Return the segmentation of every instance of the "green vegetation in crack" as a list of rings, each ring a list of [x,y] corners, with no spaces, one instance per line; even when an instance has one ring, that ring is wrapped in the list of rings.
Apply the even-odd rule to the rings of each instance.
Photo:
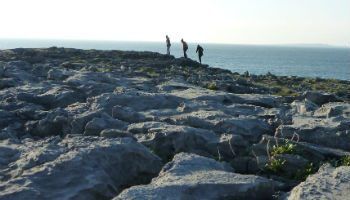
[[[210,82],[212,83],[208,83],[206,86],[207,89],[214,90],[218,90],[218,88],[215,82]]]
[[[319,167],[314,164],[315,163],[310,162],[309,164],[304,167],[306,168],[297,171],[293,178],[295,180],[301,181],[305,181],[308,176],[313,174],[316,173]]]
[[[265,169],[267,172],[271,172],[277,174],[281,173],[284,166],[286,162],[285,160],[275,158],[271,158],[267,164],[265,165]]]
[[[278,145],[274,145],[271,150],[270,153],[273,157],[274,156],[281,154],[295,154],[296,152],[296,145],[288,141],[285,144],[277,146]]]
[[[158,77],[161,75],[157,72],[156,71],[156,70],[150,67],[141,67],[136,71],[139,72],[146,73],[148,76],[153,77]]]

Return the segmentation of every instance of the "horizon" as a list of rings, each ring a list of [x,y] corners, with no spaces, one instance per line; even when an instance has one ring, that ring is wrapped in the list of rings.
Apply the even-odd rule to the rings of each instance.
[[[102,40],[96,39],[69,39],[49,38],[0,38],[0,42],[3,41],[15,41],[19,42],[20,41],[33,42],[37,41],[46,42],[85,42],[90,43],[88,42],[105,43],[163,43],[165,42],[160,40],[156,41],[151,41],[143,40],[145,41],[137,40],[106,40],[100,39]],[[245,46],[269,46],[302,47],[309,48],[307,47],[314,48],[350,48],[350,45],[337,45],[321,43],[280,43],[276,44],[270,43],[263,44],[231,43],[210,42],[206,42],[196,41],[198,42],[190,41],[186,41],[190,44],[194,44],[217,45],[222,45]],[[179,41],[173,41],[170,43],[175,44],[181,44],[181,42]],[[0,50],[1,48],[1,42],[0,44]]]
[[[348,47],[350,40],[350,12],[348,12],[350,1],[346,0],[339,0],[335,2],[330,0],[310,0],[306,2],[291,0],[267,0],[263,2],[256,0],[247,1],[239,0],[220,0],[213,2],[209,0],[195,1],[188,2],[184,0],[150,0],[145,2],[135,0],[123,1],[101,0],[77,0],[73,1],[65,0],[58,1],[34,0],[30,1],[20,0],[13,0],[0,3],[0,20],[2,27],[0,38],[9,39],[71,40],[114,41],[127,41],[160,42],[164,40],[167,33],[172,41],[178,41],[182,38],[189,42],[198,43],[253,45],[292,45],[299,44],[312,45],[316,44]]]

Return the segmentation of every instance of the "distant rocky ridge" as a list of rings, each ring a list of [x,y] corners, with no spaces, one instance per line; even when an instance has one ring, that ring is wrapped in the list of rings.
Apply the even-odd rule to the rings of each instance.
[[[347,197],[349,188],[345,183],[350,181],[345,174],[350,170],[350,85],[347,81],[290,77],[280,77],[270,74],[258,76],[247,73],[241,75],[223,69],[211,68],[188,59],[174,57],[151,52],[104,51],[58,48],[54,47],[46,49],[17,49],[0,51],[0,199],[274,199],[306,199],[335,197],[339,199]]]

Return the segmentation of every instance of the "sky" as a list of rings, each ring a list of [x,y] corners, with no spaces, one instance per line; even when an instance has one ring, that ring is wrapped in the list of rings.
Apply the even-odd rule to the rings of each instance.
[[[164,41],[167,33],[172,40],[177,42],[182,38],[189,42],[244,44],[313,44],[350,45],[350,0],[0,0],[0,38],[45,39],[99,40],[128,41]]]

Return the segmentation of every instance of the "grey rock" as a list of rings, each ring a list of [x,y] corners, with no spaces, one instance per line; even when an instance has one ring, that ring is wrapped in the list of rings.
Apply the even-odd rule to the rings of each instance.
[[[217,136],[212,132],[207,130],[189,127],[184,126],[180,126],[168,125],[169,126],[154,128],[150,129],[147,133],[143,133],[135,135],[139,142],[143,144],[151,149],[159,156],[164,160],[168,160],[172,158],[172,156],[179,152],[187,152],[194,153],[211,157],[218,156],[217,147],[219,141]]]
[[[309,161],[301,156],[300,155],[286,154],[280,154],[272,157],[275,159],[279,159],[285,161],[282,169],[281,170],[284,174],[285,176],[290,177],[291,177],[296,174],[300,171],[304,170],[309,163]]]
[[[23,141],[23,144],[7,144],[1,143],[0,148],[4,159],[3,164],[9,162],[11,167],[6,168],[0,177],[0,199],[28,199],[28,197],[35,199],[58,199],[62,200],[75,199],[111,199],[125,188],[131,185],[146,183],[160,171],[161,165],[160,159],[147,150],[148,149],[129,138],[119,139],[110,139],[91,137],[68,137],[62,140],[58,138],[49,138],[37,141],[29,140]]]
[[[81,101],[83,99],[82,95],[70,89],[66,88],[63,86],[56,86],[52,88],[47,88],[47,86],[43,89],[46,90],[44,93],[38,94],[37,92],[33,91],[23,92],[18,94],[17,97],[19,100],[27,102],[41,105],[49,109],[51,109],[59,107],[65,107],[73,103]]]
[[[100,135],[101,137],[112,138],[122,138],[127,137],[132,138],[136,140],[136,138],[134,138],[132,134],[128,132],[119,130],[117,129],[106,129],[102,131],[101,130]]]
[[[326,103],[331,102],[335,102],[342,101],[339,98],[332,94],[323,93],[317,92],[307,91],[309,92],[305,92],[301,95],[300,99],[305,99],[311,101],[316,104],[320,106]]]
[[[16,115],[10,112],[5,111],[0,109],[0,129],[4,128],[4,127],[8,126],[8,124],[12,123],[12,122],[17,120],[16,117]]]
[[[89,122],[86,124],[85,128],[84,135],[91,135],[96,136],[100,135],[101,131],[105,129],[114,129],[125,130],[127,126],[127,123],[113,118],[106,114],[104,114],[100,117],[102,118],[94,118]]]
[[[134,123],[146,121],[146,117],[143,115],[139,113],[134,111],[133,109],[129,107],[119,106],[114,106],[112,111],[112,115],[113,117],[130,123]]]
[[[0,81],[0,89],[8,88],[13,87],[14,87],[19,84],[17,82],[14,78],[1,78]]]
[[[42,117],[43,119],[46,114],[45,109],[43,106],[31,103],[25,103],[23,107],[18,109],[14,111],[19,118],[23,120],[40,120]]]
[[[271,199],[274,192],[274,182],[270,180],[261,177],[250,175],[242,175],[231,172],[232,170],[223,164],[210,159],[192,154],[181,153],[176,155],[172,161],[164,166],[158,177],[153,179],[149,185],[135,186],[125,190],[113,200],[126,199],[152,199],[156,200],[165,199],[173,200],[180,199]]]
[[[230,160],[241,154],[245,154],[247,152],[245,152],[249,145],[248,141],[245,140],[241,135],[227,134],[223,134],[222,136],[221,134],[220,141],[218,147],[218,151],[220,152],[220,156],[221,156],[223,160]]]
[[[6,64],[4,68],[4,76],[9,77],[16,79],[18,85],[19,84],[24,84],[32,82],[37,82],[40,80],[36,76],[30,73],[30,71],[32,67],[29,63],[22,61],[11,61]]]
[[[47,74],[47,79],[59,81],[61,81],[67,78],[72,75],[73,75],[73,73],[69,71],[64,70],[60,70],[56,68],[52,69],[50,69]]]
[[[103,94],[104,93],[110,93],[114,91],[115,87],[120,86],[120,84],[118,84],[118,79],[115,79],[109,76],[105,73],[87,72],[78,72],[64,80],[63,82],[71,87],[76,89],[82,91],[86,97],[92,97]]]
[[[143,111],[151,109],[173,108],[177,108],[182,101],[182,99],[171,95],[165,94],[158,94],[146,93],[138,92],[140,93],[120,94],[103,94],[88,101],[91,102],[91,107],[94,109],[104,109],[107,113],[111,114],[113,107],[117,105],[122,106],[130,107],[137,111]]]
[[[231,133],[243,136],[246,139],[250,141],[254,142],[258,141],[263,134],[267,134],[272,133],[272,127],[266,122],[260,119],[258,119],[254,117],[249,117],[244,118],[235,118],[227,119],[220,121],[215,125],[214,129],[216,132],[227,133]]]
[[[94,118],[98,118],[102,116],[103,114],[104,113],[100,110],[95,110],[93,111],[88,111],[75,115],[72,120],[71,125],[72,129],[71,130],[71,134],[83,134],[85,129],[86,124]]]
[[[350,177],[350,166],[345,166],[334,168],[328,165],[324,165],[319,169],[318,173],[310,176],[303,182],[294,188],[284,199],[291,200],[314,199],[330,199],[339,200],[348,199],[350,196],[350,183],[349,185]]]
[[[150,122],[146,122],[134,123],[129,125],[127,130],[132,133],[134,134],[138,134],[142,133],[144,134],[148,133],[149,130],[154,128],[169,127],[170,125],[164,122],[148,121]]]
[[[318,105],[317,105],[311,101],[306,99],[307,100],[301,101],[295,101],[291,103],[291,106],[293,110],[293,113],[298,114],[307,114],[308,112],[312,112],[318,109]]]
[[[35,136],[43,137],[55,135],[64,135],[69,133],[70,131],[69,121],[68,114],[65,110],[61,109],[56,109],[48,112],[44,118],[40,120],[34,121],[28,121],[25,125],[26,131],[32,135]]]
[[[4,74],[4,67],[2,63],[0,63],[0,77],[2,78]]]
[[[299,135],[300,141],[305,142],[321,145],[327,147],[341,149],[349,151],[350,149],[350,125],[349,120],[343,120],[339,122],[335,122],[331,120],[325,120],[310,118],[301,118],[297,119],[294,119],[294,125],[282,125],[277,128],[276,133],[282,137],[291,138],[295,133]]]
[[[316,163],[326,162],[328,158],[334,158],[339,159],[344,156],[350,156],[350,152],[338,149],[330,148],[310,143],[304,142],[294,142],[291,144],[295,145],[295,153],[299,153],[301,155],[306,159],[311,162]],[[282,145],[286,144],[287,140],[289,143],[291,138],[284,139],[286,138],[276,138],[272,136],[267,135],[263,135],[263,136],[260,142],[251,146],[252,151],[253,151],[256,156],[267,156],[267,143],[269,143],[271,148],[274,145]]]
[[[348,103],[342,103],[336,102],[338,103],[329,103],[322,105],[319,109],[315,111],[314,116],[317,117],[324,117],[328,118],[341,116],[341,117],[350,119],[350,104]]]

